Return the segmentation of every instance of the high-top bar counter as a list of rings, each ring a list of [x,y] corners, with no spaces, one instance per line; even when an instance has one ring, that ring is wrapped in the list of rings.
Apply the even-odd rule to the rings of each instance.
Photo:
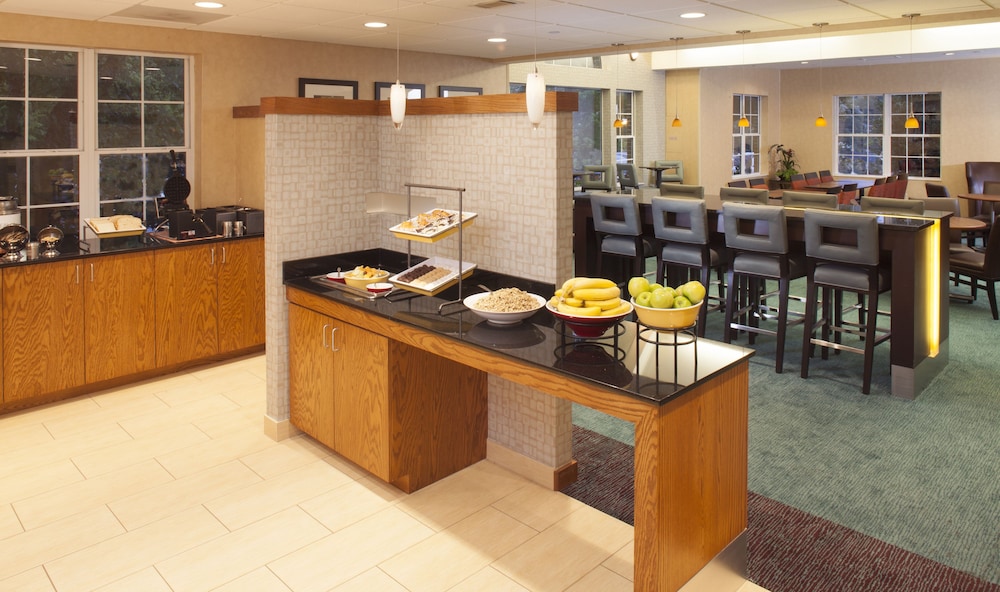
[[[744,580],[747,507],[748,361],[753,351],[702,339],[688,345],[656,345],[636,338],[642,327],[628,320],[601,339],[578,339],[544,309],[519,326],[495,328],[460,306],[445,304],[458,299],[457,285],[432,298],[401,292],[383,298],[367,299],[342,292],[315,278],[338,268],[349,269],[361,263],[397,272],[407,267],[399,253],[377,249],[284,263],[285,295],[291,307],[302,307],[390,340],[390,348],[412,348],[441,359],[523,384],[549,395],[567,399],[635,424],[635,590],[678,590],[693,578],[714,578],[711,590],[735,590]],[[514,286],[548,297],[554,287],[479,270],[462,283],[465,294],[481,291],[479,283],[492,289]],[[465,445],[484,451],[486,428],[472,420],[466,429],[479,431]],[[404,363],[392,372],[419,372]],[[401,382],[420,381],[419,375],[406,375]],[[450,458],[462,452],[449,450]],[[484,389],[474,397],[486,397]]]

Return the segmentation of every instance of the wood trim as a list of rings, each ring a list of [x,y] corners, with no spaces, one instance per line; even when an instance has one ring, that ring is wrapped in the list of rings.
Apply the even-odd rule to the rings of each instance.
[[[241,106],[233,108],[233,118],[262,117],[269,114],[296,115],[347,115],[390,116],[389,102],[373,100],[350,100],[319,98],[280,97],[263,97],[259,106]],[[407,101],[406,109],[407,115],[426,115],[526,113],[524,94],[498,94],[478,96],[415,99]],[[578,107],[578,93],[549,91],[546,95],[545,112],[577,111]]]

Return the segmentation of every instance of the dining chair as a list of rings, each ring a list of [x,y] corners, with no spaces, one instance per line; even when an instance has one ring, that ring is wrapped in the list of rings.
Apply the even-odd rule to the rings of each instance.
[[[820,182],[820,175],[816,172],[807,172],[803,174],[808,186],[816,184]]]
[[[792,280],[803,277],[806,272],[803,254],[790,251],[787,233],[785,208],[765,205],[725,202],[723,206],[726,245],[729,252],[724,330],[724,341],[731,344],[736,331],[748,331],[750,344],[754,344],[757,333],[776,336],[775,372],[782,373],[787,326],[803,322],[801,314],[789,322],[790,284]],[[777,328],[772,329],[759,326],[764,309],[777,318]],[[778,292],[768,292],[763,284],[768,280],[778,281]],[[768,306],[768,300],[777,297],[777,307]]]
[[[880,265],[877,215],[807,209],[804,215],[804,228],[807,268],[805,325],[803,335],[801,370],[802,379],[808,377],[810,360],[815,346],[821,346],[823,359],[827,359],[830,349],[862,354],[864,358],[863,367],[862,392],[869,395],[871,382],[875,346],[889,339],[890,332],[877,326],[878,313],[877,309],[878,295],[891,289],[891,273]],[[857,294],[860,302],[868,302],[870,306],[862,310],[861,320],[856,325],[843,321],[842,296],[845,291]],[[843,342],[843,335],[850,335],[862,339],[860,344]],[[822,309],[821,317],[816,317],[820,301]]]
[[[923,214],[924,210],[924,204],[922,200],[899,199],[887,197],[880,197],[862,196],[860,200],[861,212],[867,212]]]
[[[956,216],[961,216],[959,199],[951,197],[927,197],[923,198],[913,198],[924,203],[924,211],[932,210],[937,211],[949,212]],[[951,228],[949,236],[949,250],[969,248],[962,244],[962,232]]]
[[[952,197],[946,185],[931,183],[925,183],[925,191],[927,197],[936,198],[947,198]]]
[[[619,163],[617,166],[617,172],[618,180],[621,190],[624,192],[634,189],[638,189],[641,185],[638,180],[636,172],[636,168],[633,164],[625,163]]]
[[[697,335],[704,336],[707,311],[719,309],[725,297],[723,277],[724,258],[720,254],[719,250],[711,246],[709,240],[707,208],[704,200],[673,197],[654,197],[650,200],[654,234],[658,241],[656,281],[663,286],[668,267],[682,267],[688,280],[693,276],[709,289],[711,271],[715,270],[717,275],[718,297],[713,307],[707,302],[700,308]]]
[[[628,260],[632,276],[644,275],[646,258],[655,255],[651,242],[644,238],[638,203],[634,196],[596,193],[590,196],[594,229],[600,250],[598,256],[596,269],[598,277],[603,277],[602,272],[604,256],[608,255]]]
[[[819,170],[820,182],[829,182],[836,181],[832,174],[830,170]]]
[[[996,290],[996,282],[1000,280],[1000,225],[994,225],[991,229],[987,240],[985,250],[968,249],[949,253],[950,270],[961,284],[970,286],[972,299],[975,300],[979,287],[986,290],[990,305],[991,312],[994,320],[999,320]]]
[[[671,183],[670,185],[665,184],[660,186],[660,196],[683,197],[698,199],[704,199],[704,187],[700,185],[692,185]]]
[[[791,187],[792,190],[802,189],[808,185],[805,176],[802,174],[795,174],[790,177]]]
[[[581,189],[584,191],[590,190],[607,191],[611,192],[615,190],[615,184],[614,165],[584,165],[583,170],[586,173],[593,173],[590,175],[585,175],[581,180]]]
[[[838,195],[825,193],[816,191],[784,191],[782,194],[782,205],[788,207],[809,208],[836,209],[838,204]]]
[[[898,172],[895,178],[892,195],[888,195],[885,197],[893,197],[897,199],[906,199],[906,191],[908,184],[908,175],[904,172]]]
[[[750,178],[749,183],[750,188],[755,189],[768,189],[768,184],[765,178],[762,177]]]
[[[841,186],[841,190],[837,194],[837,203],[845,205],[854,204],[858,198],[859,192],[857,183],[846,183]]]
[[[661,187],[663,183],[684,183],[683,160],[655,160],[652,166],[659,167],[665,167],[666,170],[662,171],[660,175]],[[667,171],[673,168],[673,174]]]
[[[727,183],[727,187],[747,188],[749,187],[746,180],[734,180]]]
[[[968,190],[970,194],[982,193],[987,194],[995,193],[999,190],[986,191],[986,183],[993,181],[1000,181],[1000,162],[965,162],[965,168]],[[993,203],[980,200],[969,200],[969,216],[983,221],[987,224],[986,232],[988,233],[992,224],[993,214],[995,208]]]

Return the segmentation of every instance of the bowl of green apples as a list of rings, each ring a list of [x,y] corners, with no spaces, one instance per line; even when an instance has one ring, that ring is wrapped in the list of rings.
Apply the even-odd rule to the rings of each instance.
[[[640,323],[650,328],[676,330],[689,328],[695,325],[706,294],[706,288],[698,281],[694,280],[673,288],[650,282],[642,276],[632,277],[628,284],[628,289],[634,309]]]

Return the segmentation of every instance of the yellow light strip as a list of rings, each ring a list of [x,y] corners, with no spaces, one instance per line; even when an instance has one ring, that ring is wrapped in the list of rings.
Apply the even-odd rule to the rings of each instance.
[[[939,219],[935,219],[930,229],[930,240],[924,255],[925,264],[928,271],[930,280],[926,285],[928,302],[926,323],[928,328],[927,336],[929,340],[927,344],[930,357],[936,357],[940,351],[940,344],[941,282],[941,223]]]

